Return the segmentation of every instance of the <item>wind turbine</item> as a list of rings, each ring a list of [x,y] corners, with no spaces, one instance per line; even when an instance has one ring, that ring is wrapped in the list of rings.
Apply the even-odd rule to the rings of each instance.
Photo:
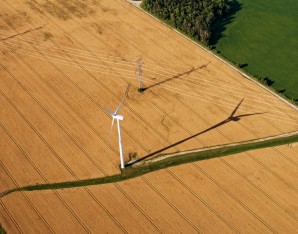
[[[120,159],[121,165],[121,169],[125,169],[124,158],[122,143],[121,130],[120,124],[120,120],[123,120],[124,118],[123,116],[118,114],[119,111],[127,95],[128,91],[130,87],[130,84],[127,88],[126,92],[124,97],[117,108],[114,113],[110,110],[105,108],[106,112],[112,117],[112,122],[110,132],[110,137],[111,135],[115,119],[116,121],[117,119],[118,135],[119,145]]]

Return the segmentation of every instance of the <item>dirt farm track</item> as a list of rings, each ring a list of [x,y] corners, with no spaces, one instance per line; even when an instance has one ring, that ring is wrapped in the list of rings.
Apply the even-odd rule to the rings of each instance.
[[[96,178],[120,173],[117,131],[115,126],[110,137],[111,118],[103,108],[115,109],[119,104],[128,85],[132,84],[120,112],[125,117],[121,123],[125,158],[128,162],[128,154],[135,152],[141,157],[166,147],[168,153],[257,139],[298,131],[298,111],[175,32],[133,6],[125,0],[0,0],[0,193],[20,186]],[[297,183],[298,169],[298,147],[293,144],[243,153],[223,158],[197,162],[154,172],[138,178],[117,183],[89,187],[51,191],[17,192],[0,199],[0,223],[8,233],[158,233],[199,233],[294,233],[298,228]],[[139,93],[136,75],[136,59],[142,59],[143,80],[146,91]],[[231,121],[223,122],[236,110]],[[182,140],[198,134],[188,140]]]

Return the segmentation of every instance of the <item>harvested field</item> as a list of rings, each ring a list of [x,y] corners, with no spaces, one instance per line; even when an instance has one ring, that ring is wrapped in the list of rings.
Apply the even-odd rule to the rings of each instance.
[[[0,221],[9,232],[23,232],[64,233],[73,230],[80,233],[105,231],[115,233],[125,232],[132,233],[182,232],[193,233],[230,233],[234,232],[241,233],[294,233],[298,226],[297,185],[297,164],[288,160],[298,154],[297,150],[288,146],[280,146],[272,148],[252,151],[223,158],[208,160],[174,167],[148,174],[142,177],[117,183],[82,188],[53,191],[39,191],[19,193],[14,193],[1,199],[0,209],[1,209]],[[20,208],[27,211],[27,218],[20,214]],[[287,171],[296,171],[290,175]],[[277,162],[274,167],[271,162]]]
[[[298,130],[298,112],[255,84],[244,78],[234,70],[163,25],[136,9],[125,1],[90,1],[86,6],[88,14],[70,12],[69,8],[60,1],[7,1],[1,0],[1,51],[4,58],[1,62],[1,107],[2,134],[8,143],[12,158],[20,152],[26,157],[24,171],[33,169],[41,175],[29,176],[21,185],[37,183],[40,176],[46,181],[51,182],[98,177],[117,173],[119,161],[116,129],[115,128],[109,145],[109,128],[111,120],[103,108],[116,108],[123,96],[128,83],[133,84],[121,112],[125,119],[122,124],[124,148],[126,161],[130,152],[137,152],[141,157],[173,144],[166,152],[172,152],[266,137]],[[142,57],[144,84],[147,89],[141,94],[137,92],[136,65],[134,60]],[[229,116],[244,97],[244,101],[234,115],[240,115],[239,121],[229,121],[211,129]],[[174,144],[179,141],[201,132],[209,128],[211,130],[179,144]],[[57,16],[56,13],[65,12],[66,19]],[[5,167],[7,158],[5,153],[2,160]],[[17,36],[11,36],[18,33],[24,33]],[[78,6],[80,2],[74,1]],[[129,17],[123,17],[129,13]]]
[[[135,152],[141,157],[168,148],[164,152],[174,152],[268,137],[298,130],[298,117],[297,110],[246,78],[233,69],[154,19],[135,8],[124,0],[85,1],[35,0],[0,0],[0,106],[0,192],[20,186],[95,178],[119,173],[119,158],[117,134],[115,127],[109,143],[111,118],[103,108],[115,109],[122,99],[128,84],[132,84],[120,113],[125,118],[121,125],[125,157],[127,162],[129,152]],[[211,209],[206,199],[214,199],[210,194],[202,200],[186,182],[173,174],[177,169],[168,169],[123,183],[66,191],[17,193],[1,199],[1,223],[10,232],[65,232],[71,222],[73,230],[83,232],[105,227],[111,232],[125,231],[136,232],[142,228],[149,232],[159,231],[208,232],[219,230],[226,231],[255,228],[259,231],[266,230],[288,231],[293,230],[294,224],[291,218],[282,230],[283,217],[278,221],[268,218],[269,211],[282,215],[275,206],[257,217],[260,207],[250,199],[252,212],[246,209],[241,217],[250,217],[247,226],[239,227],[232,213],[227,218],[225,209],[219,202]],[[278,178],[279,186],[295,188],[295,180],[291,175],[296,172],[297,160],[294,156],[296,148],[278,148],[274,152],[277,161],[270,161],[265,157],[252,154],[244,157],[249,167],[253,162],[260,167],[255,173],[262,171],[261,167],[265,164],[271,176]],[[142,58],[143,79],[146,90],[142,93],[138,92],[135,60]],[[28,217],[21,217],[15,204],[28,211]],[[207,161],[201,164],[215,162],[214,167],[224,162],[220,159]],[[118,206],[125,211],[133,211],[130,217],[118,211]],[[297,207],[293,204],[288,210],[297,215]],[[131,220],[142,223],[142,227],[131,226]],[[181,193],[176,197],[172,196],[176,187]],[[236,202],[242,210],[237,195],[230,207]],[[230,191],[236,194],[242,192],[233,187]],[[102,214],[96,222],[91,221],[97,214]],[[181,171],[193,165],[177,167]],[[66,221],[63,225],[59,223],[62,216]],[[287,199],[286,193],[277,198]],[[282,207],[286,206],[285,201],[281,200]],[[244,166],[239,159],[234,161]],[[218,225],[210,227],[213,222]],[[268,224],[262,222],[268,219]],[[261,196],[256,198],[263,201]]]

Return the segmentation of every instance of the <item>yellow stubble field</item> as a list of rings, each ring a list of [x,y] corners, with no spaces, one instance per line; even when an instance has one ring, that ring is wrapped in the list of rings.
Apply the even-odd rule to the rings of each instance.
[[[0,160],[1,192],[15,187],[34,184],[76,180],[100,177],[119,173],[119,160],[117,131],[115,127],[109,140],[111,119],[103,108],[116,109],[122,99],[128,84],[132,84],[120,113],[124,116],[121,127],[126,162],[131,151],[142,157],[171,145],[165,152],[174,152],[273,136],[298,130],[298,118],[297,111],[216,58],[123,0],[109,1],[48,1],[0,0],[0,53],[0,105]],[[235,220],[240,219],[258,230],[279,230],[280,222],[267,220],[267,211],[260,216],[260,207],[255,203],[241,215],[225,217],[226,210],[221,196],[213,196],[212,190],[200,190],[199,184],[193,183],[196,188],[186,189],[187,178],[173,175],[176,169],[170,169],[122,183],[67,191],[22,193],[13,194],[1,200],[1,221],[8,229],[25,232],[34,230],[56,232],[69,229],[87,231],[106,227],[108,232],[125,231],[132,232],[143,228],[149,232],[170,230],[211,232],[216,230],[235,231],[240,229]],[[289,155],[292,161],[280,168],[279,161],[271,161],[264,156],[264,162],[258,162],[258,155],[235,157],[234,162],[242,166],[250,166],[256,163],[260,168],[250,169],[257,173],[263,172],[262,163],[267,166],[271,176],[279,178],[278,185],[295,189],[295,181],[289,176],[296,172],[297,161],[291,148]],[[144,93],[138,93],[135,60],[142,58]],[[35,225],[25,226],[30,221],[15,209],[16,204],[32,215],[31,219],[40,221]],[[195,196],[194,189],[205,191],[214,204]],[[223,160],[211,160],[201,163],[203,169],[206,162],[212,170],[219,163],[224,168]],[[229,117],[242,100],[235,116],[247,115],[217,126]],[[178,167],[182,174],[192,170],[193,164]],[[230,210],[235,202],[242,209],[246,202],[238,203],[239,196],[235,194]],[[217,174],[219,182],[226,182],[224,169]],[[67,222],[61,226],[57,213],[69,218]],[[120,205],[124,211],[134,210],[130,216],[125,215],[117,209]],[[193,135],[198,135],[180,144],[174,144]],[[130,221],[141,222],[143,226],[133,226]],[[289,230],[295,225],[290,217]],[[297,214],[297,207],[293,206],[291,212]],[[181,187],[181,195],[173,194]],[[264,150],[259,155],[271,154]],[[286,205],[280,202],[279,210]],[[249,161],[243,164],[242,157]],[[91,209],[82,209],[89,204]],[[157,178],[159,184],[152,185]],[[284,193],[280,199],[287,199]],[[249,215],[251,223],[245,220]],[[277,166],[276,173],[271,167]],[[98,215],[96,220],[89,219]],[[206,188],[212,185],[206,182]],[[198,134],[209,128],[207,132]]]
[[[174,167],[148,174],[141,177],[117,183],[80,188],[52,191],[41,191],[14,193],[1,199],[1,222],[11,233],[24,232],[62,233],[75,231],[79,233],[92,232],[98,233],[105,232],[120,233],[124,232],[133,233],[157,233],[161,232],[170,233],[177,232],[198,233],[273,233],[294,233],[297,228],[298,207],[296,203],[298,197],[297,192],[297,147],[291,148],[287,145],[271,148],[251,151],[223,158],[213,159]]]

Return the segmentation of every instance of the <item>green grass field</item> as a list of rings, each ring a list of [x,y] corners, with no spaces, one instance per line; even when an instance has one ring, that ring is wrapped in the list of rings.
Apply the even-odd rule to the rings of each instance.
[[[233,15],[230,23],[226,24],[222,34],[215,44],[215,50],[220,52],[220,55],[226,58],[236,64],[243,64],[243,69],[253,76],[257,76],[261,78],[267,77],[274,82],[272,86],[276,89],[283,90],[285,89],[284,93],[287,97],[298,99],[298,5],[298,0],[237,0],[240,5],[240,9]]]

